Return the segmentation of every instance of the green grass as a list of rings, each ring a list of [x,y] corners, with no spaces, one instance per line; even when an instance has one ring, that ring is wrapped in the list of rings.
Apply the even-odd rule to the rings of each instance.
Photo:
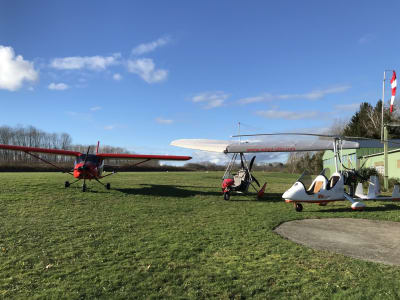
[[[187,299],[210,298],[233,299],[256,298],[353,298],[400,299],[400,268],[354,259],[325,251],[316,251],[284,239],[273,232],[273,228],[286,221],[305,218],[345,217],[400,221],[399,208],[394,205],[368,201],[368,209],[362,212],[352,212],[348,203],[340,202],[324,207],[306,204],[302,213],[295,212],[292,206],[283,202],[279,195],[297,178],[293,175],[274,173],[255,173],[259,180],[268,181],[268,194],[264,201],[256,201],[254,197],[233,195],[230,201],[223,201],[220,186],[221,172],[171,173],[122,173],[109,177],[112,188],[109,192],[95,182],[90,183],[88,192],[82,193],[79,186],[63,187],[63,182],[69,178],[65,174],[43,173],[0,173],[0,298],[147,298],[183,298]]]

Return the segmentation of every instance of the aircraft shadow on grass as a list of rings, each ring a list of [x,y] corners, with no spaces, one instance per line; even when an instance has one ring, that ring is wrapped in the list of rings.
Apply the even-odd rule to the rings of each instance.
[[[222,198],[222,193],[212,187],[200,186],[180,185],[176,186],[172,185],[148,184],[141,184],[139,188],[122,188],[114,189],[120,192],[127,194],[137,195],[160,196],[183,198],[189,197],[193,197],[197,195],[206,196],[218,196]],[[239,202],[253,201],[268,202],[282,202],[281,193],[265,193],[262,198],[258,199],[255,193],[251,194],[243,194],[239,197],[228,201]]]
[[[234,199],[231,198],[229,201],[234,202],[255,202],[253,201],[262,202],[283,202],[282,195],[282,193],[270,193],[266,192],[263,196],[262,198],[257,198],[257,194],[256,193],[242,194],[235,195]]]
[[[399,205],[391,204],[386,204],[382,206],[372,207],[367,206],[361,211],[368,212],[390,211],[400,210],[400,206]],[[352,212],[352,209],[349,207],[341,207],[339,208],[332,208],[324,210],[316,210],[311,212],[314,212],[328,213],[335,212]]]
[[[192,197],[197,195],[214,196],[219,196],[223,194],[220,192],[203,190],[206,188],[211,188],[213,187],[190,186],[185,186],[181,185],[177,186],[169,185],[147,184],[141,184],[142,187],[138,188],[124,188],[114,189],[120,192],[127,194],[140,195],[157,196],[174,197],[181,198]],[[197,188],[196,190],[192,190],[188,188]],[[197,189],[202,187],[202,190]]]

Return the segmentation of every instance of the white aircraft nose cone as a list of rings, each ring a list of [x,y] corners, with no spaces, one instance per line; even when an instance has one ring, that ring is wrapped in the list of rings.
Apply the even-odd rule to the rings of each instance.
[[[283,199],[292,199],[294,194],[294,192],[292,188],[290,188],[290,189],[284,192],[282,196]]]

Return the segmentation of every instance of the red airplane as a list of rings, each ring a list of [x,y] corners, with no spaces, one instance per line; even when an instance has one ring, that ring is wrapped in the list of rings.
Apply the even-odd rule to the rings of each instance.
[[[86,184],[86,180],[95,180],[109,190],[111,186],[110,183],[105,184],[98,180],[114,174],[115,172],[102,176],[104,165],[104,159],[128,159],[141,160],[133,166],[152,160],[167,160],[182,161],[191,160],[190,156],[155,155],[131,154],[99,153],[98,154],[99,145],[98,141],[96,152],[96,154],[89,154],[90,146],[85,154],[75,151],[56,149],[41,148],[9,145],[0,144],[0,149],[19,151],[24,152],[62,171],[71,175],[77,179],[72,182],[66,181],[65,186],[66,188],[75,183],[83,179],[82,191],[85,192],[87,188]],[[74,165],[73,172],[66,172],[59,167],[48,161],[32,153],[44,153],[71,156],[75,156],[76,158]]]

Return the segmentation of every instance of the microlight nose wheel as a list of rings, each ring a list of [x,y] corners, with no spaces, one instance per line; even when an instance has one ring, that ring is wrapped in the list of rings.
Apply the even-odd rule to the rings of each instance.
[[[230,199],[230,193],[228,192],[224,192],[224,200],[229,201]]]
[[[82,192],[85,192],[87,187],[86,184],[83,184],[82,187]]]
[[[110,187],[110,183],[107,183],[106,185],[106,189],[109,190],[110,190],[111,186]]]
[[[65,181],[65,188],[68,188],[70,185],[69,181]]]
[[[303,207],[301,203],[296,203],[295,205],[295,209],[297,212],[301,212],[303,209]]]

